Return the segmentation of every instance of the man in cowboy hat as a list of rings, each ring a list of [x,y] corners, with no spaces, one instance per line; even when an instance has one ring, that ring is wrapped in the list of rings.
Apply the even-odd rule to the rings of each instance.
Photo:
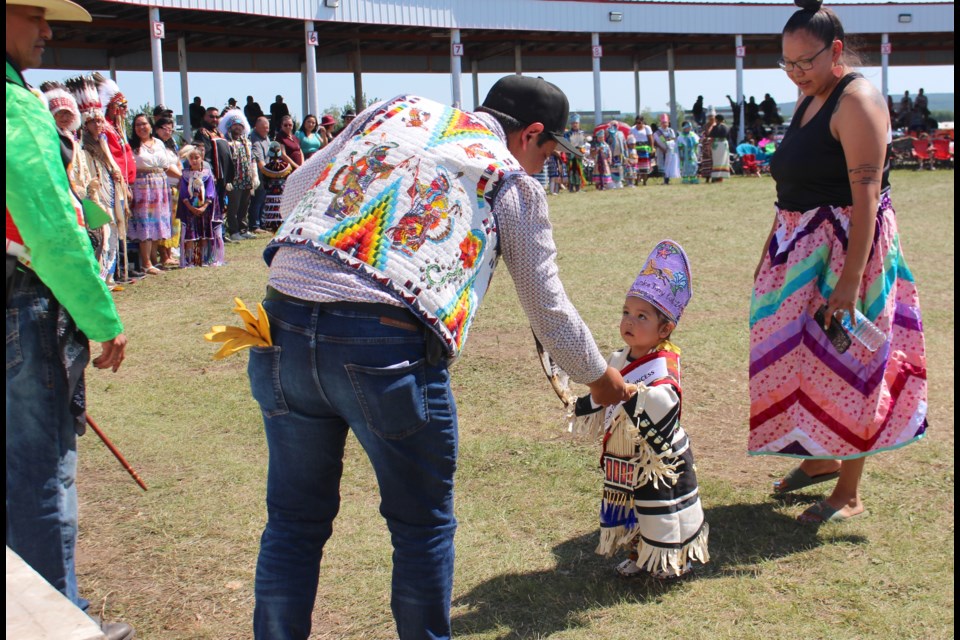
[[[570,107],[561,89],[538,77],[510,75],[497,81],[476,113],[461,112],[423,97],[406,95],[368,108],[337,139],[287,179],[281,209],[286,220],[264,253],[271,270],[264,306],[270,315],[273,347],[250,354],[251,391],[261,407],[270,457],[267,487],[268,519],[256,568],[254,637],[273,640],[306,639],[309,635],[322,553],[340,504],[339,488],[346,435],[353,430],[373,465],[381,491],[381,509],[394,543],[392,605],[399,639],[449,638],[456,521],[453,506],[458,424],[448,365],[460,353],[500,256],[507,265],[534,332],[574,381],[588,384],[598,404],[616,404],[630,397],[619,371],[609,366],[560,283],[545,193],[535,177],[555,148],[580,153],[563,135]],[[421,126],[409,126],[416,110]]]
[[[352,108],[347,108],[343,113],[341,117],[342,119],[342,125],[334,131],[332,135],[334,138],[344,131],[356,117],[356,111]]]
[[[28,89],[21,72],[40,65],[45,46],[53,35],[47,20],[92,21],[86,10],[69,0],[6,0],[6,233],[7,359],[6,388],[6,465],[7,545],[77,606],[86,611],[89,603],[78,595],[74,558],[77,532],[76,437],[84,425],[83,370],[90,357],[88,338],[101,343],[102,353],[92,361],[96,368],[118,370],[124,358],[126,339],[115,305],[103,280],[83,223],[83,205],[72,195],[54,120],[44,103]],[[124,622],[101,626],[110,640],[133,638],[133,628]],[[26,164],[20,155],[28,148],[34,160]]]

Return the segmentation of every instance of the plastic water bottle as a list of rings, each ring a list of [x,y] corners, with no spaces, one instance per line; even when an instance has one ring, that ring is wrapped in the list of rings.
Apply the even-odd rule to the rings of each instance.
[[[858,341],[871,352],[875,352],[883,345],[887,337],[879,328],[865,317],[859,310],[855,309],[855,315],[856,325],[854,326],[849,313],[843,313],[841,324],[846,329],[850,336]]]

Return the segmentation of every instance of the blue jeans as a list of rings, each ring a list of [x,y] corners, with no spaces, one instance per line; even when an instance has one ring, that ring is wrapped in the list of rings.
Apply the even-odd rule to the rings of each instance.
[[[262,410],[269,453],[267,496],[268,521],[262,537],[256,572],[254,625],[255,637],[266,640],[305,639],[309,636],[323,550],[339,507],[344,444],[351,429],[372,462],[382,496],[380,511],[388,526],[394,551],[391,606],[401,640],[449,638],[456,521],[452,510],[458,437],[456,413],[446,362],[432,367],[425,360],[426,327],[418,321],[397,322],[368,311],[345,310],[280,300],[265,300],[274,346],[253,349],[248,362],[252,393]]]
[[[263,183],[255,190],[250,202],[248,214],[248,227],[249,231],[261,228],[261,224],[262,209],[265,202],[266,192]],[[261,175],[261,180],[265,179]]]
[[[77,535],[77,495],[76,484],[77,456],[75,422],[70,413],[66,374],[58,353],[56,303],[48,289],[34,279],[32,284],[14,287],[6,312],[6,544],[45,579],[84,611],[89,604],[78,595],[74,558]]]

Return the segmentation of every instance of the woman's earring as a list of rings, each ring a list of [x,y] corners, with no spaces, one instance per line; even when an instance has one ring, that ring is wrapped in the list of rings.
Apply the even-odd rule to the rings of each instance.
[[[832,72],[835,78],[840,79],[843,74],[843,66],[839,64],[835,64],[832,69]]]

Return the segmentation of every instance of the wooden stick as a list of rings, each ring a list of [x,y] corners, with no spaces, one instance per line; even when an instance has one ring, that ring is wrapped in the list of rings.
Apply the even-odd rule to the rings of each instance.
[[[144,491],[148,490],[147,486],[128,462],[116,447],[92,419],[88,412],[86,415],[86,422],[94,431],[126,470]]]

